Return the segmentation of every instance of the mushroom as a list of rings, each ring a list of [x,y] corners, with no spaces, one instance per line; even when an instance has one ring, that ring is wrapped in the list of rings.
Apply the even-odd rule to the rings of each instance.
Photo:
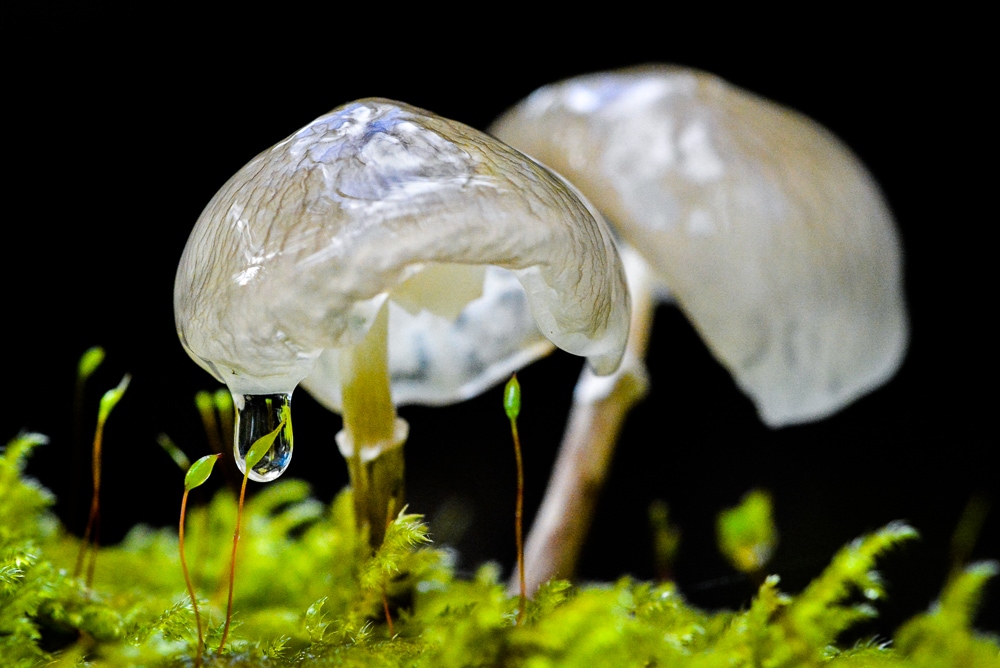
[[[380,543],[389,514],[398,511],[402,487],[402,447],[408,427],[394,412],[397,401],[439,403],[463,398],[505,378],[510,371],[556,346],[587,358],[596,374],[609,374],[618,367],[627,336],[629,305],[624,273],[609,229],[563,179],[482,132],[404,104],[374,97],[340,106],[249,161],[211,200],[196,223],[179,264],[175,286],[175,319],[180,340],[191,357],[230,388],[237,409],[235,453],[240,467],[252,441],[286,420],[288,426],[249,476],[260,482],[278,477],[289,465],[292,443],[289,409],[292,392],[301,381],[325,405],[343,414],[343,429],[335,438],[348,463],[359,524],[368,525],[373,546]],[[485,322],[480,312],[507,301],[509,318]],[[469,354],[469,334],[495,346]],[[466,359],[447,358],[438,336]],[[512,327],[509,337],[496,327]]]
[[[891,215],[872,177],[857,158],[827,130],[802,115],[733,86],[712,75],[680,67],[648,66],[583,76],[539,89],[496,121],[490,132],[568,178],[607,216],[624,242],[633,306],[633,322],[624,365],[613,378],[597,379],[585,371],[575,391],[573,411],[549,487],[528,541],[527,561],[534,587],[550,577],[571,575],[623,416],[645,391],[644,355],[652,311],[658,301],[671,301],[682,309],[710,349],[756,406],[761,420],[771,428],[822,419],[885,382],[897,369],[906,348],[908,328],[902,290],[901,251]]]

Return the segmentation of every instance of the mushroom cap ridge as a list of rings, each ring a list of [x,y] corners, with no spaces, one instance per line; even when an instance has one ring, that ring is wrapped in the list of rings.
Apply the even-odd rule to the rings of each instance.
[[[179,265],[175,285],[175,320],[182,343],[196,361],[236,392],[250,394],[289,391],[308,374],[321,351],[360,342],[385,299],[428,266],[455,267],[466,278],[469,265],[492,265],[512,271],[523,286],[538,329],[558,347],[587,357],[597,372],[610,373],[618,366],[627,336],[629,304],[624,275],[610,232],[573,189],[547,169],[482,132],[404,104],[374,97],[340,106],[254,158],[225,184],[206,207],[192,231]],[[435,296],[430,307],[456,310]]]
[[[892,218],[876,184],[859,160],[827,130],[800,114],[735,87],[708,73],[672,66],[647,66],[579,77],[539,89],[495,122],[490,132],[566,176],[609,218],[625,242],[639,250],[715,355],[756,404],[764,423],[775,426],[822,418],[884,382],[896,371],[905,351],[909,331],[902,290],[901,250]]]

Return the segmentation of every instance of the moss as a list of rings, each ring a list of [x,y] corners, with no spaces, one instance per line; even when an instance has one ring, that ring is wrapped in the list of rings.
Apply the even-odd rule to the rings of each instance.
[[[855,623],[874,614],[871,603],[884,593],[874,568],[879,555],[916,535],[908,525],[891,524],[846,546],[805,590],[795,596],[780,591],[777,576],[767,577],[746,610],[707,612],[688,605],[672,583],[654,584],[623,579],[613,584],[577,587],[561,581],[549,582],[529,604],[524,625],[514,625],[518,599],[508,595],[495,567],[485,565],[471,581],[456,578],[447,552],[432,547],[420,515],[402,514],[389,526],[383,547],[369,555],[365,537],[357,535],[348,491],[327,507],[313,500],[305,483],[292,480],[269,485],[248,502],[236,590],[236,617],[232,640],[221,655],[217,651],[224,615],[228,552],[236,513],[236,499],[225,491],[189,516],[189,554],[198,555],[192,571],[208,620],[206,666],[424,666],[438,668],[486,666],[672,666],[702,668],[742,666],[923,667],[1000,665],[998,639],[972,630],[974,611],[986,581],[997,573],[996,563],[977,563],[952,577],[937,603],[899,629],[895,644],[872,642],[850,648],[837,647],[837,638]],[[68,575],[80,543],[60,527],[49,511],[54,496],[23,474],[24,459],[45,439],[26,434],[9,443],[0,456],[0,651],[4,666],[76,665],[95,666],[194,666],[197,635],[180,568],[177,539],[172,531],[136,527],[121,545],[100,549],[92,588]],[[386,609],[393,617],[392,632],[386,622]]]

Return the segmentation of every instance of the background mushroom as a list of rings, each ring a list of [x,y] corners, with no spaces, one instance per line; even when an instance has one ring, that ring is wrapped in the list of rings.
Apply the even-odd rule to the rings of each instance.
[[[526,303],[540,331],[557,346],[588,358],[597,373],[605,375],[617,369],[627,336],[629,306],[623,271],[608,229],[557,176],[485,134],[405,104],[373,97],[336,108],[251,160],[212,198],[194,227],[177,270],[175,308],[178,335],[191,357],[231,389],[237,409],[236,452],[238,464],[254,441],[286,419],[289,426],[251,475],[259,482],[275,478],[289,465],[292,433],[288,413],[292,390],[323,360],[307,387],[345,420],[336,442],[348,463],[359,521],[369,525],[373,544],[380,544],[386,522],[402,508],[402,446],[407,436],[407,423],[397,417],[390,387],[390,346],[402,314],[389,312],[392,303],[418,317],[467,320],[478,316],[462,309],[481,296],[486,266],[496,266],[490,297],[507,292],[514,279],[524,287]],[[525,353],[507,343],[471,360],[453,360],[450,376],[458,378],[454,393],[473,382],[497,382],[531,354],[548,350],[532,340]],[[443,373],[426,374],[423,367],[449,365],[448,359],[430,359],[426,346],[411,353],[407,370],[411,388],[422,375],[440,397]],[[491,375],[484,381],[463,376],[482,376],[483,359]],[[433,327],[424,327],[418,337],[434,336]],[[519,308],[517,325],[523,329],[525,309]]]
[[[859,160],[827,130],[801,115],[735,87],[710,74],[670,66],[651,66],[575,78],[539,89],[495,122],[491,132],[566,176],[594,201],[637,255],[631,262],[630,280],[635,308],[629,363],[622,368],[621,382],[596,380],[585,372],[574,396],[574,410],[552,482],[528,541],[527,558],[534,588],[550,576],[571,574],[624,412],[644,393],[641,364],[651,323],[654,291],[681,307],[714,354],[753,401],[764,423],[776,427],[823,418],[887,380],[897,369],[906,346],[908,327],[903,298],[901,254],[893,220],[877,185]]]
[[[171,305],[174,273],[193,221],[222,183],[262,149],[344,100],[384,94],[482,128],[537,87],[584,73],[651,61],[684,62],[804,112],[843,138],[871,169],[893,206],[904,245],[912,340],[900,372],[886,385],[825,420],[777,430],[765,429],[748,401],[677,308],[658,307],[647,363],[653,382],[648,399],[631,411],[578,571],[579,578],[654,577],[646,511],[651,500],[664,499],[684,533],[674,572],[679,587],[695,605],[738,607],[752,595],[715,548],[714,517],[756,485],[772,490],[782,540],[771,563],[789,592],[805,586],[844,542],[895,519],[908,519],[923,537],[883,564],[892,590],[870,632],[885,635],[937,596],[951,559],[949,544],[957,519],[975,489],[996,500],[995,470],[977,463],[993,450],[994,396],[979,389],[995,375],[989,355],[996,332],[987,321],[994,278],[991,244],[970,242],[990,205],[991,173],[973,168],[983,158],[983,128],[991,128],[989,26],[959,11],[913,14],[902,31],[897,17],[830,10],[822,22],[778,23],[755,7],[727,18],[738,30],[715,30],[725,14],[713,5],[672,6],[669,28],[638,11],[575,15],[573,31],[510,13],[469,42],[469,17],[436,13],[394,22],[364,6],[340,8],[336,21],[325,23],[297,5],[228,13],[217,22],[203,11],[139,9],[127,15],[103,5],[26,3],[11,8],[9,96],[11,214],[4,265],[9,335],[6,400],[18,409],[5,420],[8,436],[24,426],[52,437],[30,462],[31,472],[59,495],[61,513],[79,533],[87,519],[72,515],[87,497],[87,466],[75,467],[69,415],[78,355],[97,342],[109,352],[84,406],[89,408],[128,371],[134,379],[106,434],[108,458],[102,538],[113,543],[138,521],[166,527],[176,523],[176,481],[154,439],[165,431],[193,457],[208,451],[192,395],[215,384],[178,346]],[[509,515],[514,474],[499,387],[458,406],[400,408],[409,424],[407,494],[413,512],[427,513],[437,542],[452,545],[464,570],[491,558],[511,567]],[[581,359],[552,354],[518,373],[525,397],[520,420],[527,470],[526,519],[534,516],[557,449]],[[348,481],[337,449],[300,447],[293,468],[326,501]],[[340,419],[300,391],[295,395],[296,439],[318,442],[340,428]],[[1000,517],[995,503],[971,558],[1000,556]],[[983,626],[1000,628],[1000,598],[995,589],[985,599]],[[579,36],[610,31],[623,35],[612,50]],[[469,523],[465,533],[445,532],[459,510]],[[493,481],[468,473],[506,470]],[[266,37],[266,48],[248,46],[253,35]],[[373,66],[374,53],[390,58],[392,65]],[[932,443],[933,456],[917,453],[924,443]]]

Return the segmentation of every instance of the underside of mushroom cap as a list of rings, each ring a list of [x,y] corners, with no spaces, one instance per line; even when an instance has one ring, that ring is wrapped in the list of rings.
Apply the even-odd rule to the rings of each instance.
[[[821,418],[884,382],[897,369],[906,347],[908,328],[902,289],[901,251],[892,218],[875,182],[854,155],[828,131],[806,117],[737,88],[709,74],[676,67],[652,66],[576,78],[540,89],[497,121],[491,132],[567,177],[613,222],[625,242],[637,248],[696,327],[706,343],[756,405],[764,423],[776,426]]]
[[[469,303],[454,318],[426,309],[410,312],[392,300],[389,304],[389,323],[388,362],[393,399],[396,404],[445,405],[475,397],[491,387],[507,380],[513,372],[550,353],[555,346],[537,330],[524,290],[512,272],[490,266],[486,271],[482,295]],[[329,348],[322,353],[302,385],[318,401],[331,410],[341,413],[341,348]]]
[[[414,277],[432,266],[453,277],[456,290],[466,302],[482,289],[468,286],[470,266],[496,266],[509,270],[520,281],[537,328],[557,346],[588,358],[596,370],[607,374],[617,368],[627,335],[628,299],[623,272],[609,231],[569,186],[545,168],[483,133],[407,105],[381,99],[366,99],[339,107],[253,159],[218,192],[197,221],[180,263],[175,286],[175,314],[178,332],[190,355],[238,393],[289,391],[308,374],[322,351],[360,342],[379,309],[396,291],[412,310]],[[430,310],[461,312],[463,307],[437,295],[427,295]]]

